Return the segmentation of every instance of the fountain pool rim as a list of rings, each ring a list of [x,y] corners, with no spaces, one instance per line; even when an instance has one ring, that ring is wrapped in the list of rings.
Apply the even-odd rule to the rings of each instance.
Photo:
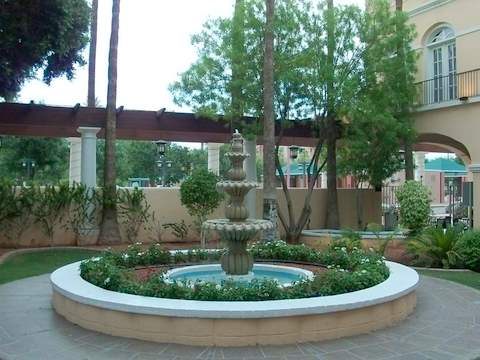
[[[389,278],[381,283],[366,289],[339,295],[285,300],[257,301],[204,301],[155,298],[114,292],[100,288],[80,278],[79,262],[59,268],[51,276],[53,292],[52,303],[55,311],[71,322],[88,329],[111,335],[157,342],[204,346],[232,346],[281,345],[333,339],[366,333],[393,325],[406,318],[414,311],[416,303],[415,289],[420,281],[416,271],[400,264],[387,262],[390,272]]]
[[[314,275],[311,271],[296,267],[278,265],[253,263],[253,271],[267,271],[281,274],[281,273],[298,276],[299,278],[308,279],[313,279]],[[171,277],[178,277],[184,275],[187,273],[193,273],[193,274],[207,271],[218,272],[222,271],[220,264],[208,264],[204,265],[194,265],[181,267],[169,270],[165,275],[165,280],[172,282],[176,280]],[[236,275],[230,276],[226,275],[227,279],[235,280],[236,277],[241,281],[244,279],[250,279],[250,275]],[[287,287],[292,285],[291,281],[278,284],[283,287]]]
[[[362,290],[336,295],[283,300],[251,301],[206,301],[159,298],[127,294],[103,289],[88,282],[80,276],[80,262],[73,263],[62,267],[53,272],[50,278],[53,291],[75,302],[100,308],[132,313],[192,318],[228,318],[232,319],[284,317],[302,315],[318,314],[356,309],[392,301],[413,292],[418,285],[419,277],[416,271],[404,265],[392,262],[386,261],[391,274],[384,282]]]

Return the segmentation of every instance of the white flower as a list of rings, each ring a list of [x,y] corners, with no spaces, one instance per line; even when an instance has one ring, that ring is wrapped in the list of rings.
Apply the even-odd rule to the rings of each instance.
[[[101,260],[101,257],[94,257],[90,259],[90,261],[95,262],[97,262]]]
[[[104,280],[104,285],[107,285],[110,281],[110,277],[108,277],[108,278]]]
[[[122,255],[122,256],[125,260],[129,258],[129,255],[125,253],[125,254]]]

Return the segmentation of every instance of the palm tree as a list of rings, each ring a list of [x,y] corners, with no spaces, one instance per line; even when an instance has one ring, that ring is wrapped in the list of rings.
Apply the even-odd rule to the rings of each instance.
[[[111,244],[121,242],[121,238],[118,224],[116,202],[116,153],[115,149],[116,137],[116,106],[117,84],[117,66],[118,44],[119,22],[120,0],[113,0],[112,9],[112,15],[111,32],[109,54],[108,80],[107,101],[107,108],[105,132],[105,158],[104,177],[103,200],[103,214],[98,243],[102,244]]]
[[[97,22],[98,8],[98,0],[92,0],[91,20],[90,37],[89,53],[88,74],[88,87],[87,106],[91,107],[95,107],[95,81],[96,59],[97,32],[97,28],[98,20]]]
[[[329,76],[327,80],[327,117],[326,121],[327,157],[327,203],[326,226],[330,229],[335,229],[339,228],[339,215],[338,206],[337,183],[337,153],[336,149],[339,132],[335,111],[334,75],[335,29],[335,18],[333,0],[328,0],[327,5],[327,63]]]
[[[414,180],[414,173],[413,152],[412,145],[410,141],[406,139],[404,146],[405,171],[405,179],[408,180]],[[397,11],[403,11],[403,0],[396,0],[395,5],[396,12]],[[403,49],[399,49],[399,54],[402,50]]]
[[[273,75],[273,40],[274,0],[266,0],[266,22],[264,42],[264,48],[263,87],[264,115],[263,144],[263,170],[264,174],[263,185],[263,218],[272,221],[274,225],[273,230],[265,232],[264,237],[266,241],[275,240],[277,233],[277,211],[275,161],[275,119],[273,107],[274,82]]]

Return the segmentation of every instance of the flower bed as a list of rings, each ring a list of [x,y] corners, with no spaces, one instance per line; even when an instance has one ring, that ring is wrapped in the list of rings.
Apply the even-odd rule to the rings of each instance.
[[[389,270],[381,256],[343,243],[337,243],[324,251],[318,251],[302,245],[288,245],[280,240],[276,242],[256,244],[249,249],[256,260],[273,260],[305,262],[326,267],[326,271],[316,274],[312,280],[305,279],[287,287],[281,287],[273,280],[256,280],[246,285],[240,285],[227,281],[220,285],[204,282],[198,282],[190,286],[178,282],[170,283],[164,281],[163,277],[156,274],[140,282],[135,275],[135,268],[139,266],[167,265],[172,267],[189,263],[210,263],[219,259],[221,251],[192,250],[185,252],[180,251],[172,253],[155,244],[143,251],[140,244],[130,245],[126,251],[120,252],[107,251],[100,256],[82,262],[80,267],[82,279],[102,288],[122,293],[162,298],[215,301],[257,301],[305,298],[341,294],[364,289],[379,284],[388,278]]]

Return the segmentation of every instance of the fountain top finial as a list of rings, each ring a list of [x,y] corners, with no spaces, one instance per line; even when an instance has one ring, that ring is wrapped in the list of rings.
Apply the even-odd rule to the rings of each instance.
[[[238,129],[235,129],[235,131],[232,136],[231,144],[232,148],[232,152],[237,153],[243,153],[244,151],[244,139]]]

